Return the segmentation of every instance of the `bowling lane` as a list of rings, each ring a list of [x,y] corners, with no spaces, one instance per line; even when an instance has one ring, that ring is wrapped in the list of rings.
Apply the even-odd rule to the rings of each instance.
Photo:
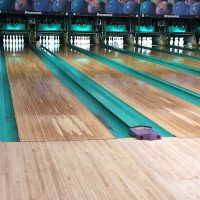
[[[90,51],[104,56],[111,59],[127,65],[134,68],[157,77],[168,81],[198,93],[200,93],[200,77],[195,77],[197,76],[192,75],[165,67],[162,66],[158,64],[149,62],[144,60],[135,58],[131,56],[126,55],[104,48],[96,47],[92,47]]]
[[[188,51],[190,50],[176,48],[166,47],[158,46],[154,48],[165,50],[168,51],[172,50],[171,51],[171,52],[175,52],[176,53],[189,55],[194,56],[200,57],[200,52]]]
[[[20,141],[46,141],[69,140],[100,139],[113,138],[113,136],[106,127],[75,98],[68,89],[65,88],[51,73],[34,53],[29,49],[25,49],[22,53],[14,55],[10,53],[6,53],[6,59],[13,101]]]
[[[158,58],[174,62],[179,63],[180,63],[190,66],[197,68],[200,68],[200,61],[190,59],[176,56],[174,55],[170,55],[166,53],[164,53],[156,52],[152,50],[149,50],[142,48],[129,47],[131,46],[127,47],[124,47],[128,50],[142,53],[143,54],[151,56],[154,56]],[[149,53],[146,53],[147,52]]]
[[[200,137],[200,108],[167,93],[133,77],[127,75],[123,73],[109,67],[94,59],[88,57],[73,50],[69,48],[64,48],[55,54],[59,56],[98,83],[128,104],[146,116],[153,121],[173,134],[180,137]]]

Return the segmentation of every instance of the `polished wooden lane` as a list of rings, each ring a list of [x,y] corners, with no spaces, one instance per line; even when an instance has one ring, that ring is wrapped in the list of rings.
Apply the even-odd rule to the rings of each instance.
[[[174,55],[170,55],[166,53],[162,53],[149,50],[139,48],[144,52],[145,55],[147,51],[149,52],[148,55],[150,56],[154,56],[158,58],[163,59],[170,61],[184,64],[190,66],[197,68],[200,68],[200,61],[190,59],[176,56]],[[127,49],[132,50],[133,50],[133,47],[130,47]],[[137,49],[136,47],[136,51],[137,53]]]
[[[11,143],[0,143],[0,200],[27,200],[31,199],[42,200],[200,200],[200,147],[200,139],[170,138],[152,142],[138,141],[134,139],[125,139],[78,141],[63,142]]]
[[[6,58],[8,69],[8,73],[11,86],[11,91],[13,100],[16,119],[19,133],[20,141],[45,141],[68,140],[98,139],[113,138],[113,136],[95,116],[91,113],[71,94],[69,90],[64,87],[50,72],[33,52],[27,49],[27,50],[20,54],[14,55],[7,53]]]
[[[166,47],[159,46],[155,48],[166,50],[168,51],[172,50],[172,52],[176,52],[176,53],[189,55],[194,56],[200,57],[200,49],[199,52],[192,51],[184,49],[180,49],[176,48]]]
[[[118,97],[128,104],[133,107],[153,121],[159,125],[173,134],[180,137],[200,137],[200,108],[176,97],[169,94],[146,83],[135,78],[118,71],[107,66],[101,63],[82,54],[76,52],[69,49],[63,49],[57,53],[59,56],[94,80]]]
[[[200,77],[199,77],[192,75],[176,70],[171,69],[160,65],[155,63],[153,63],[139,59],[110,50],[106,49],[107,48],[93,47],[95,48],[91,48],[91,51],[104,56],[111,59],[127,65],[134,68],[139,70],[157,77],[163,79],[180,86],[188,89],[195,92],[200,93]]]

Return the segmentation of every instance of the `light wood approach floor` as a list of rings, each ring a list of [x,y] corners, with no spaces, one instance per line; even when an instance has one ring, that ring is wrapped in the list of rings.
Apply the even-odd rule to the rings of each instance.
[[[168,81],[175,84],[195,92],[200,93],[200,77],[196,76],[176,70],[171,69],[155,63],[153,64],[150,62],[140,59],[135,58],[131,56],[125,55],[118,52],[117,52],[103,48],[101,48],[95,47],[91,49],[91,51],[104,56],[108,58],[127,65],[133,68],[149,74]]]
[[[69,49],[63,49],[57,53],[59,56],[88,76],[125,102],[143,114],[156,123],[176,136],[181,137],[200,137],[200,109],[199,107],[185,101],[167,93],[133,77],[127,75],[109,67],[101,63],[82,54],[76,52]]]
[[[170,61],[184,64],[190,66],[197,68],[200,68],[200,61],[196,60],[194,60],[186,58],[180,57],[174,55],[166,54],[168,53],[163,53],[152,51],[147,55],[158,57],[156,58],[164,59]]]
[[[94,139],[113,138],[113,136],[105,126],[84,106],[55,78],[34,53],[30,50],[26,49],[23,53],[14,56],[8,53],[6,55],[7,64],[12,96],[20,141],[40,141],[73,140]]]
[[[173,138],[167,139],[166,138],[159,141],[138,141],[134,139],[95,140],[84,141],[52,142],[34,143],[30,142],[26,143],[0,143],[0,200],[88,200],[200,200],[200,139]]]

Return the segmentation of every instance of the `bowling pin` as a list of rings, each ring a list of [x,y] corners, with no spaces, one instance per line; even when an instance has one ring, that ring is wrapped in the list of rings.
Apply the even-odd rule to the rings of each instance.
[[[22,34],[22,42],[24,45],[24,36]]]
[[[183,47],[184,45],[184,38],[182,36],[179,41],[179,46]]]
[[[73,36],[71,36],[70,43],[73,44]]]
[[[46,43],[46,36],[44,36],[43,41],[44,46]]]
[[[144,41],[144,37],[142,37],[141,42],[141,43],[143,46],[145,42]]]
[[[9,41],[8,34],[6,37],[6,43],[10,42]]]
[[[10,34],[10,44],[12,44],[12,36]]]
[[[138,39],[138,43],[140,46],[142,41],[140,36]]]
[[[49,36],[49,38],[48,42],[49,46],[51,46],[53,42],[52,36]]]
[[[81,37],[77,36],[77,43],[79,46],[80,42],[80,38]]]
[[[172,47],[173,43],[173,37],[171,37],[170,40],[170,44]]]
[[[111,37],[109,37],[108,42],[109,46],[111,43]]]
[[[48,36],[48,41],[49,49],[52,43],[52,36]]]
[[[81,46],[83,43],[83,41],[81,36],[79,36],[78,41],[78,42]]]
[[[105,44],[107,44],[107,41],[105,36],[104,43]]]
[[[14,45],[16,41],[15,39],[15,35],[13,35],[13,41]]]
[[[18,44],[19,40],[18,39],[18,35],[16,35],[16,44]]]
[[[55,43],[55,36],[52,36],[52,45],[56,44]]]
[[[22,43],[22,39],[20,35],[19,37],[19,43],[21,44]]]
[[[58,36],[58,45],[60,45],[60,36]]]
[[[146,39],[145,43],[145,47],[146,46],[150,45],[148,43],[149,38],[148,37],[144,38]]]
[[[136,37],[134,37],[134,44],[136,44]]]
[[[174,42],[175,46],[178,46],[179,40],[177,36],[175,39],[175,44]]]
[[[88,46],[90,42],[90,39],[89,38],[91,37],[87,36],[85,38],[85,44]]]
[[[5,50],[6,46],[6,39],[4,34],[3,39],[3,47]]]

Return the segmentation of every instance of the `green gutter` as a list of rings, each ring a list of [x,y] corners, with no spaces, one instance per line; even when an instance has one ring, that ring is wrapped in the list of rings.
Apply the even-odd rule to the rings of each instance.
[[[8,77],[6,64],[4,52],[3,51],[1,47],[0,52],[0,123],[0,141],[7,142],[16,142],[19,140],[15,117],[14,112],[11,95],[10,91],[10,87]]]
[[[107,48],[121,53],[124,54],[134,57],[138,58],[139,59],[145,60],[149,62],[155,63],[163,66],[166,67],[177,70],[188,73],[193,75],[200,76],[200,69],[186,65],[161,59],[157,58],[153,56],[148,56],[141,53],[139,53],[127,50],[114,47],[106,45],[103,46]]]
[[[140,125],[144,126],[148,126],[152,127],[152,128],[163,136],[172,137],[173,135],[155,123],[127,104],[107,90],[91,79],[87,76],[59,57],[51,52],[47,49],[43,47],[42,49],[41,47],[41,53],[45,56],[56,66],[61,70],[82,88],[86,91],[97,101],[104,107],[108,110],[118,118],[125,124],[125,126],[131,127],[140,126]],[[36,52],[36,51],[35,47],[31,47],[35,50],[33,51]]]
[[[186,101],[187,101],[198,106],[200,106],[200,94],[194,92],[179,86],[167,81],[160,79],[156,77],[140,71],[128,66],[124,64],[122,64],[107,58],[94,53],[92,53],[88,51],[78,47],[72,46],[72,48],[94,59],[98,60],[103,63],[112,67],[122,72],[134,77],[143,81],[167,92],[173,95],[183,99]]]
[[[200,61],[200,58],[199,57],[185,54],[181,53],[183,54],[172,52],[165,50],[152,47],[153,48],[149,47],[137,45],[139,46],[136,47],[150,50],[157,52],[165,53],[166,54],[180,57],[189,59],[194,60]]]
[[[32,47],[33,52],[36,54],[45,65],[55,76],[63,85],[71,91],[74,96],[92,112],[112,133],[115,137],[120,138],[128,138],[130,137],[129,132],[129,127],[127,126],[114,115],[110,112],[101,104],[92,97],[87,91],[82,88],[67,75],[57,66],[55,68],[55,64],[45,56],[38,50],[36,48]]]
[[[168,47],[170,48],[179,49],[188,51],[199,52],[200,54],[200,49],[186,48],[186,47],[172,46],[172,45]]]

